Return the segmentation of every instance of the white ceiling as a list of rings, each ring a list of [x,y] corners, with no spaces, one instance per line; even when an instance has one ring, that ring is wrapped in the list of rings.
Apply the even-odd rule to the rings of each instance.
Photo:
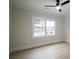
[[[52,14],[59,14],[68,15],[70,12],[70,7],[69,3],[61,7],[62,9],[62,11],[61,14],[58,10],[57,11],[55,7],[46,9],[45,6],[45,5],[49,5],[47,4],[52,5],[56,5],[56,0],[12,0],[12,5],[15,6],[23,8],[28,9],[39,11],[41,11]],[[61,3],[65,1],[67,0],[60,0],[60,4]]]

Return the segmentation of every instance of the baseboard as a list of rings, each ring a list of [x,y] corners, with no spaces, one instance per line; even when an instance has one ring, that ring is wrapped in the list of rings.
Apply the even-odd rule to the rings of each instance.
[[[69,44],[71,43],[67,40],[64,41]]]
[[[38,46],[25,49],[24,50],[24,46],[23,48],[18,48],[21,50],[16,50],[10,51],[10,54],[16,52],[27,50],[38,48],[50,45],[61,43],[68,43],[65,41],[58,41],[60,42],[55,42],[51,43]]]

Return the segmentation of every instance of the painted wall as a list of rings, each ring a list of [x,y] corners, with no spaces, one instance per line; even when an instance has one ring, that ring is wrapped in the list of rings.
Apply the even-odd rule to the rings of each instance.
[[[69,44],[70,40],[70,15],[69,14],[65,16],[64,19],[64,32],[65,42],[66,40]]]
[[[50,15],[52,16],[45,14],[44,15],[41,11],[40,13],[38,12],[33,11],[20,8],[14,7],[12,7],[12,19],[9,21],[11,22],[10,25],[11,28],[10,33],[11,31],[10,36],[10,51],[14,51],[22,49],[25,49],[38,46],[51,43],[62,41],[64,41],[63,36],[64,38],[63,34],[64,36],[64,22],[63,24],[64,21],[62,16],[56,16]],[[33,38],[32,35],[32,16],[36,16],[50,18],[56,22],[56,35],[51,37],[45,37]]]

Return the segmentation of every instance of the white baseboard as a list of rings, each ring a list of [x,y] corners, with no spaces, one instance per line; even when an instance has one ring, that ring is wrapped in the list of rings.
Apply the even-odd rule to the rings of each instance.
[[[30,49],[31,48],[40,46],[50,44],[58,42],[62,42],[64,40],[58,40],[60,41],[56,41],[47,43],[45,41],[45,43],[32,46],[33,45],[23,46],[15,48],[12,48],[10,51],[10,53],[17,51],[23,50],[26,49]]]

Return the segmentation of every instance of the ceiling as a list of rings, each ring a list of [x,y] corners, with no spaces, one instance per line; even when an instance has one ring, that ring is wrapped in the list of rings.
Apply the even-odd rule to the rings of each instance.
[[[39,11],[41,11],[51,14],[58,14],[69,15],[70,11],[70,7],[69,3],[61,7],[62,11],[61,14],[58,10],[57,11],[55,7],[49,8],[45,8],[45,5],[56,5],[56,0],[12,0],[12,5],[15,6],[23,8],[28,9]],[[60,4],[61,3],[65,1],[67,0],[60,0]]]

